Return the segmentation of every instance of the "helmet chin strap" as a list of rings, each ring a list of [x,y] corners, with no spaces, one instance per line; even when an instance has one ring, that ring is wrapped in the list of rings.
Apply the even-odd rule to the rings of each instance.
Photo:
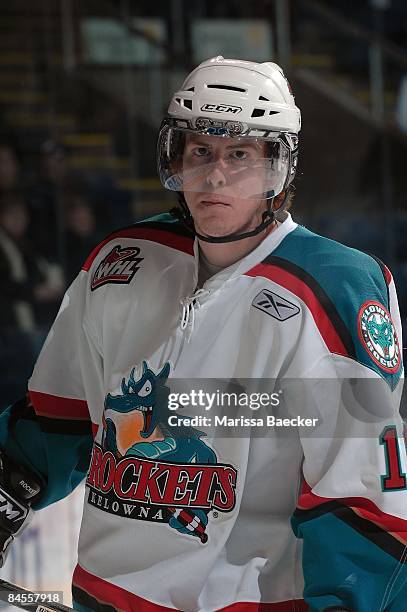
[[[170,213],[175,216],[195,235],[201,240],[210,243],[227,243],[237,241],[257,235],[263,231],[273,223],[275,219],[275,212],[280,211],[283,211],[289,194],[289,188],[287,188],[285,192],[284,199],[277,211],[274,211],[272,207],[274,202],[275,196],[268,199],[267,202],[267,208],[262,215],[262,221],[255,229],[241,233],[234,233],[223,236],[216,237],[214,236],[208,236],[198,233],[195,228],[193,220],[182,193],[179,193],[179,202],[181,209],[177,208],[171,209]]]

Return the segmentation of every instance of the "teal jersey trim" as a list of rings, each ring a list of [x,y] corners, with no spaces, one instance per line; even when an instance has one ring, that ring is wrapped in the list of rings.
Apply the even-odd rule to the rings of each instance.
[[[401,351],[399,358],[399,366],[392,372],[380,366],[372,356],[361,336],[359,321],[363,305],[369,302],[378,302],[388,311],[390,307],[389,303],[388,288],[381,269],[377,261],[371,256],[327,238],[318,235],[299,225],[295,230],[290,233],[265,261],[277,265],[292,267],[297,275],[308,284],[330,316],[329,307],[317,293],[327,297],[350,336],[354,349],[354,355],[348,355],[364,365],[372,369],[385,379],[393,390],[402,372]],[[336,317],[333,321],[336,326],[338,322]]]
[[[327,513],[312,519],[302,521],[293,516],[292,525],[296,536],[304,539],[303,551],[304,599],[310,607],[309,612],[322,612],[327,606],[338,605],[348,606],[353,610],[361,612],[375,612],[381,610],[388,612],[401,612],[407,600],[407,568],[406,559],[398,560],[331,513]]]
[[[95,609],[84,605],[79,603],[73,598],[73,609],[79,612],[95,612]],[[114,609],[112,608],[111,608],[112,610]]]
[[[20,417],[10,429],[9,423],[12,407],[4,410],[0,416],[0,445],[11,458],[41,476],[47,484],[38,502],[32,506],[36,510],[40,509],[68,496],[86,476],[92,450],[93,438],[91,434],[74,434],[48,433],[43,431],[37,418],[26,419]]]
[[[162,222],[164,223],[175,224],[179,223],[179,220],[168,212],[163,212],[165,213],[160,213],[151,217],[138,221],[137,224],[156,222]]]

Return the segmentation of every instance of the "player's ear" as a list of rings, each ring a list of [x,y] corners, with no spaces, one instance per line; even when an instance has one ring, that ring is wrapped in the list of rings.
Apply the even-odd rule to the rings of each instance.
[[[290,185],[286,190],[282,191],[279,195],[275,197],[273,204],[273,212],[277,212],[284,203],[284,210],[289,210],[292,205],[295,193],[295,185]]]
[[[273,205],[273,211],[278,211],[283,203],[286,195],[286,191],[287,190],[283,191],[274,198]]]

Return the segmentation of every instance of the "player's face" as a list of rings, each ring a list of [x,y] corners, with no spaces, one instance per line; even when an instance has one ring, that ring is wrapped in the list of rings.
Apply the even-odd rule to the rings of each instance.
[[[190,189],[188,189],[188,179],[184,181],[184,196],[194,221],[197,232],[204,235],[218,237],[234,233],[240,233],[252,230],[260,224],[267,204],[265,199],[243,197],[247,193],[258,193],[262,191],[261,185],[265,182],[265,172],[263,160],[266,156],[265,151],[266,144],[260,141],[244,143],[240,142],[236,143],[236,139],[191,134],[187,136],[183,157],[183,167],[184,177],[191,177]]]

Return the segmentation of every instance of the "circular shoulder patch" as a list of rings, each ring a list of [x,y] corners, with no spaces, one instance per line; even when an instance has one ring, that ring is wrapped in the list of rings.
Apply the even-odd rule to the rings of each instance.
[[[395,373],[399,369],[401,360],[399,344],[395,328],[389,312],[383,305],[376,301],[367,301],[361,306],[358,316],[358,331],[360,340],[374,362],[384,371],[390,373]]]

